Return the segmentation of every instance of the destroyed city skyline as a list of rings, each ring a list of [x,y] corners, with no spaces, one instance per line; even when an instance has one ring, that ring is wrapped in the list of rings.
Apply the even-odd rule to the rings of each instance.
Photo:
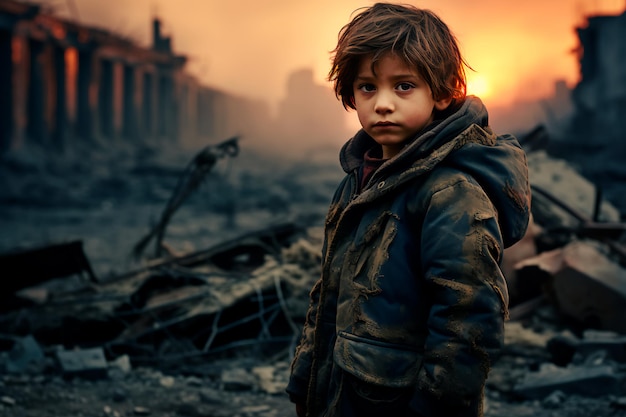
[[[316,83],[327,85],[330,52],[335,46],[338,32],[356,9],[369,5],[375,1],[356,0],[296,2],[286,0],[225,2],[194,0],[136,0],[132,2],[121,0],[35,0],[59,16],[86,25],[102,28],[132,40],[143,46],[149,46],[152,38],[150,21],[155,17],[162,21],[164,33],[172,38],[173,50],[188,57],[187,68],[205,84],[256,100],[267,100],[274,110],[287,94],[286,79],[295,71],[310,69]],[[459,39],[462,50],[474,71],[468,71],[469,93],[481,96],[489,107],[507,106],[516,101],[544,98],[553,95],[555,81],[563,80],[571,87],[579,80],[578,64],[574,50],[578,44],[574,28],[585,24],[587,15],[620,14],[626,7],[623,0],[560,0],[549,2],[538,0],[511,3],[494,0],[481,1],[478,5],[459,0],[413,1],[416,6],[431,9],[442,17]]]
[[[13,39],[13,80],[8,70],[0,75],[0,83],[9,85],[17,112],[0,111],[0,121],[5,127],[0,133],[0,148],[23,146],[26,137],[44,137],[38,141],[58,143],[96,137],[152,138],[165,135],[193,149],[237,134],[244,137],[248,146],[293,157],[312,150],[335,151],[359,128],[355,112],[344,111],[325,78],[338,29],[358,5],[353,1],[307,4],[273,2],[268,6],[242,3],[236,12],[222,2],[181,2],[140,0],[113,8],[114,3],[91,0],[72,1],[40,0],[21,4],[41,4],[39,12],[52,17],[18,30],[25,37]],[[544,124],[551,129],[572,113],[571,92],[580,78],[579,42],[575,28],[587,25],[585,18],[600,13],[619,14],[622,1],[613,0],[569,2],[561,1],[539,6],[536,1],[513,5],[483,3],[467,12],[465,3],[452,0],[420,5],[434,8],[454,28],[473,71],[468,69],[468,92],[480,95],[490,112],[490,123],[496,132],[524,133],[535,125]],[[24,44],[42,23],[57,36],[66,31],[71,46],[65,50],[65,98],[47,84],[53,82],[52,58],[37,47]],[[158,81],[159,74],[147,69],[152,59],[145,51],[165,46],[159,53],[174,66],[164,82]],[[29,82],[28,61],[40,55],[41,74]],[[87,51],[102,60],[102,67],[88,65]],[[39,103],[23,96],[44,89]],[[82,27],[92,32],[87,38],[72,33]],[[247,31],[223,25],[232,20]],[[84,41],[108,44],[98,50]],[[50,119],[53,114],[67,122],[53,123]],[[148,92],[155,82],[161,82],[157,91]],[[64,24],[53,30],[56,17]],[[10,106],[8,94],[0,107]],[[293,25],[303,16],[308,16],[301,25]],[[64,110],[54,103],[66,101]],[[120,41],[129,43],[120,49]],[[210,24],[215,16],[223,17]]]

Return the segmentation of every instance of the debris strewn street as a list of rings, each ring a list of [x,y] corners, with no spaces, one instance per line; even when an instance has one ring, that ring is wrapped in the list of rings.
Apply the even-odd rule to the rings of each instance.
[[[44,408],[49,415],[62,415],[75,408],[85,415],[241,415],[275,416],[292,415],[292,408],[283,391],[288,374],[288,365],[300,332],[308,302],[308,292],[319,273],[322,229],[285,223],[249,233],[202,250],[176,256],[170,253],[147,260],[142,268],[102,279],[95,277],[80,244],[43,248],[3,256],[4,263],[31,257],[41,264],[48,251],[56,256],[72,254],[77,268],[64,270],[65,278],[50,272],[45,279],[19,279],[19,272],[1,283],[5,295],[1,317],[2,412],[8,416],[37,415]],[[623,388],[626,378],[626,321],[622,307],[626,298],[626,279],[623,238],[625,229],[616,209],[604,201],[596,202],[592,185],[572,170],[565,175],[541,175],[568,182],[543,183],[534,189],[533,222],[525,239],[506,251],[505,268],[511,295],[511,320],[507,323],[506,350],[489,377],[486,416],[626,415],[626,399]],[[548,169],[570,170],[566,163],[530,153],[529,164],[533,173]]]

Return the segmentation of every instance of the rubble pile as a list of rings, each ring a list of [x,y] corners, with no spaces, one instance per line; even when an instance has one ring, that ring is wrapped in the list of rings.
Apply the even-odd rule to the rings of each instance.
[[[178,258],[160,261],[142,269],[111,278],[103,282],[83,281],[68,288],[56,288],[48,283],[14,292],[12,300],[4,305],[23,305],[3,313],[0,322],[6,335],[28,335],[47,346],[88,347],[98,346],[108,358],[129,355],[133,363],[166,363],[196,356],[205,356],[250,344],[255,345],[292,343],[308,304],[308,294],[319,264],[319,246],[313,246],[315,228],[308,231],[291,224],[283,224],[224,243],[208,250]]]
[[[104,279],[95,276],[79,244],[61,245],[0,256],[0,264],[25,265],[2,278],[0,312],[0,409],[27,416],[30,387],[39,385],[49,392],[78,380],[101,390],[109,381],[120,387],[145,376],[143,383],[160,390],[182,387],[172,398],[194,415],[215,415],[227,402],[231,410],[246,408],[244,415],[291,415],[291,406],[283,393],[289,365],[308,305],[308,292],[319,275],[322,229],[289,223],[274,225],[198,252],[177,256],[167,255],[146,261],[144,268]],[[528,154],[533,192],[533,221],[524,240],[506,250],[504,269],[511,296],[510,320],[506,325],[506,349],[489,376],[486,403],[486,416],[626,415],[626,271],[625,227],[618,212],[597,193],[592,185],[561,161],[552,160],[540,151]],[[150,405],[121,400],[125,406],[116,406],[114,398],[130,396],[112,392],[97,400],[106,415],[121,415],[122,411],[137,415],[148,412]],[[63,269],[54,262],[62,259]]]

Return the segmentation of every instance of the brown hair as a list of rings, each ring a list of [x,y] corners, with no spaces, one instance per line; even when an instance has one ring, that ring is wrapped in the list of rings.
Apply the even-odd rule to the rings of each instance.
[[[354,109],[354,96],[353,85],[361,59],[366,56],[372,56],[372,71],[377,62],[386,54],[393,53],[402,59],[409,67],[414,68],[430,87],[435,100],[450,98],[461,101],[466,95],[466,82],[464,66],[470,68],[462,56],[455,37],[445,23],[433,12],[412,6],[384,3],[377,3],[370,7],[362,9],[352,20],[341,29],[337,45],[333,52],[332,66],[327,79],[333,81],[336,96],[341,99],[344,107]]]

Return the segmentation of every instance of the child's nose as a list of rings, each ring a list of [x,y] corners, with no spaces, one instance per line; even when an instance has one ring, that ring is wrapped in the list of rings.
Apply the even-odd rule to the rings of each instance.
[[[393,98],[392,94],[384,92],[385,91],[380,91],[377,95],[374,109],[376,113],[381,114],[389,113],[394,111],[394,105]]]

